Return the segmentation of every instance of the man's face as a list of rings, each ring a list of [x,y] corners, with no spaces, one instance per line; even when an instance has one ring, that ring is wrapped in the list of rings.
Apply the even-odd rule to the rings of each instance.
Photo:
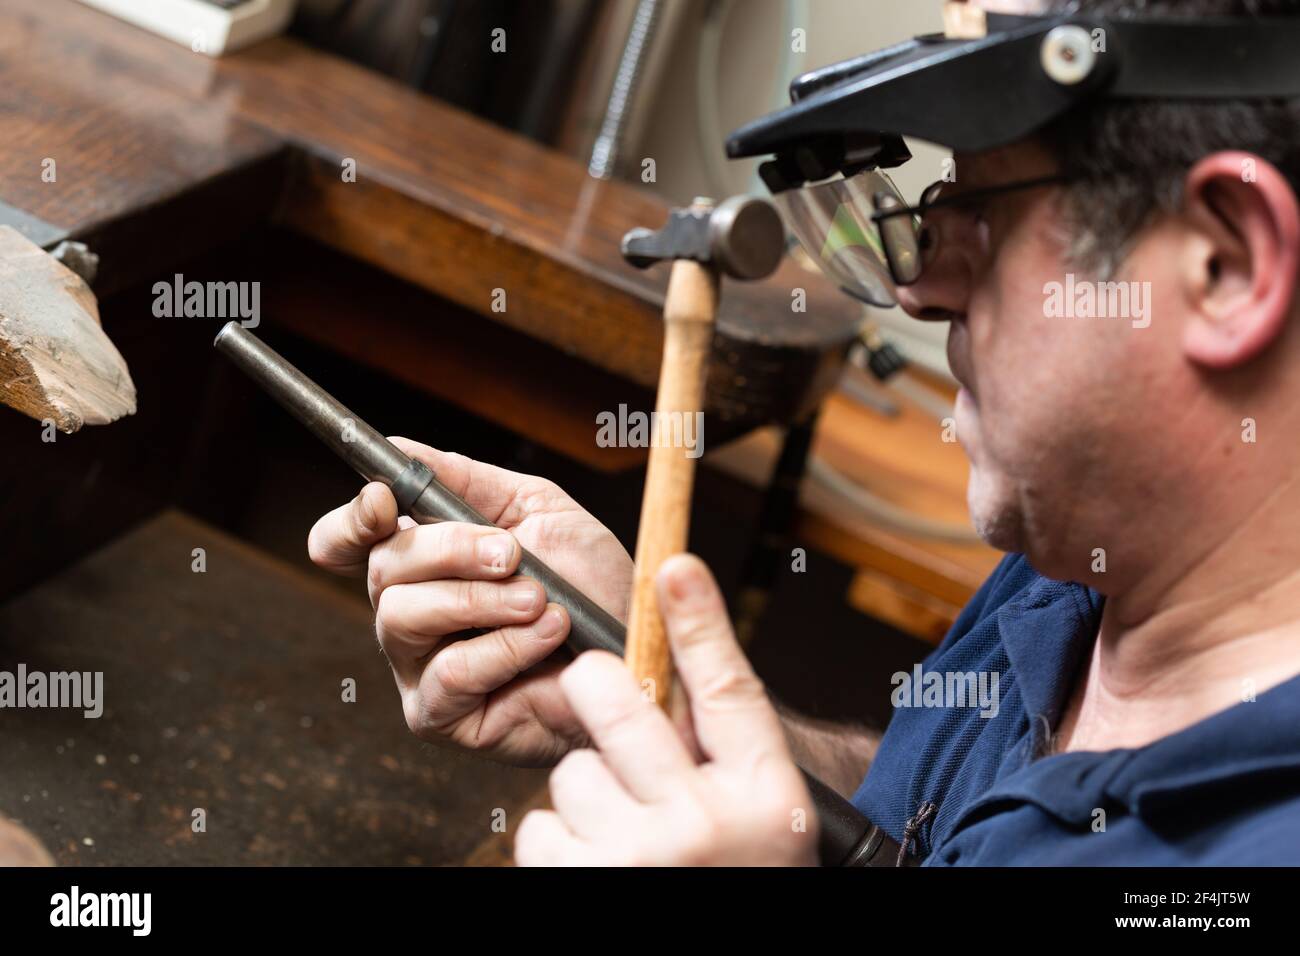
[[[976,530],[994,547],[1028,553],[1042,572],[1071,575],[1095,548],[1109,546],[1108,535],[1131,519],[1132,502],[1148,492],[1168,464],[1156,423],[1183,389],[1163,360],[1171,351],[1160,346],[1170,324],[1150,321],[1177,304],[1162,302],[1160,290],[1170,288],[1158,230],[1146,237],[1114,280],[1122,286],[1107,286],[1070,263],[1061,188],[1048,186],[1002,193],[971,207],[937,211],[927,221],[939,232],[935,254],[918,283],[900,290],[900,304],[916,318],[951,321],[947,356],[962,387],[956,402],[956,434],[972,462],[968,498]],[[956,182],[942,193],[946,196],[1054,174],[1054,162],[1039,146],[1021,144],[983,154],[956,156]],[[1092,284],[1094,313],[1088,315],[1082,289]]]

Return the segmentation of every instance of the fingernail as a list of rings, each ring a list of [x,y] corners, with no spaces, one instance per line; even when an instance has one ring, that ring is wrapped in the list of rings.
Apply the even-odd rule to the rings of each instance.
[[[514,553],[515,543],[513,537],[507,534],[492,534],[479,539],[477,546],[477,557],[483,565],[491,571],[498,572],[506,570]]]
[[[538,620],[534,626],[537,637],[543,639],[548,639],[559,633],[563,626],[563,616],[558,608],[552,607],[547,610]]]
[[[667,571],[667,584],[669,596],[674,600],[680,602],[691,602],[701,597],[707,593],[704,577],[696,566],[689,564],[676,564]]]
[[[374,532],[377,528],[377,518],[373,504],[363,489],[357,499],[357,519],[362,529],[368,532]]]
[[[539,588],[533,583],[525,581],[519,581],[506,586],[505,601],[510,608],[520,611],[529,611],[534,609],[540,601]]]

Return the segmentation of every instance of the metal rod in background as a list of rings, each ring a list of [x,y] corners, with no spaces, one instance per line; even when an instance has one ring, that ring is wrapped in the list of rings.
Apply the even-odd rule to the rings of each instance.
[[[661,0],[639,0],[618,66],[600,130],[593,146],[589,164],[589,175],[597,179],[607,180],[613,177],[620,159],[632,107],[658,27],[661,11]]]
[[[447,520],[494,525],[439,481],[423,463],[413,460],[241,325],[233,320],[220,330],[213,345],[365,479],[383,482],[392,489],[400,509],[421,524]],[[888,866],[887,859],[898,847],[843,797],[804,770],[821,826],[819,854],[824,865]],[[576,653],[598,648],[623,656],[626,627],[522,546],[519,572],[540,582],[550,600],[565,607],[572,621],[567,644]]]

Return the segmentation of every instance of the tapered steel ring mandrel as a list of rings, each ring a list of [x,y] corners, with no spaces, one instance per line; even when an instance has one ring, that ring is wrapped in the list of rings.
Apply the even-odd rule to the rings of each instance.
[[[366,480],[382,482],[391,489],[401,511],[422,524],[451,521],[496,526],[443,484],[427,465],[410,457],[237,322],[229,322],[218,333],[214,345],[290,413]],[[522,546],[518,573],[536,580],[545,589],[548,599],[564,607],[570,618],[569,646],[577,652],[595,648],[622,655],[625,629],[619,621]]]

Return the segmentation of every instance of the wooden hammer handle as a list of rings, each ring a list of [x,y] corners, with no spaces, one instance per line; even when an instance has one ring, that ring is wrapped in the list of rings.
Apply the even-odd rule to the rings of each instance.
[[[702,411],[718,298],[719,276],[711,269],[694,261],[679,260],[673,263],[665,305],[665,338],[656,406],[656,425],[650,450],[636,547],[633,592],[624,659],[645,691],[662,707],[669,707],[672,677],[671,656],[655,593],[654,578],[664,560],[687,549],[695,460],[701,446],[697,444],[693,450],[673,441],[675,436],[692,436],[699,443],[703,433],[695,428],[696,414]]]

